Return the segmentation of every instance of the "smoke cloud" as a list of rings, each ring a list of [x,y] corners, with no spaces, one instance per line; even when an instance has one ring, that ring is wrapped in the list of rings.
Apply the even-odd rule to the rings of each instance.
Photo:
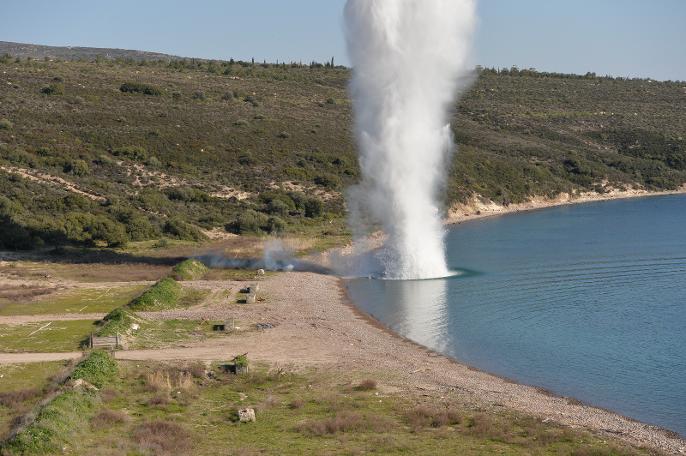
[[[471,37],[475,22],[474,0],[348,0],[344,10],[348,50],[353,67],[353,77],[349,88],[353,102],[362,179],[360,184],[350,189],[348,195],[349,219],[355,238],[361,240],[380,226],[387,236],[384,248],[376,255],[383,269],[378,273],[387,278],[406,279],[440,277],[448,275],[444,247],[444,229],[441,221],[443,192],[446,173],[454,147],[448,117],[458,92],[465,86],[470,74],[468,59]]]

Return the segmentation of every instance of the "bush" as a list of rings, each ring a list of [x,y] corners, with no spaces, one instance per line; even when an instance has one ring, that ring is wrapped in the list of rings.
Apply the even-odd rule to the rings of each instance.
[[[45,94],[46,95],[63,95],[64,93],[64,87],[62,84],[58,83],[54,83],[44,87],[41,89],[41,93]]]
[[[0,120],[0,130],[9,130],[13,128],[13,126],[12,122],[7,119],[3,119],[5,118],[1,119]]]
[[[195,100],[199,100],[201,101],[206,99],[206,95],[201,91],[195,91],[192,96],[193,99]]]
[[[118,373],[118,367],[116,361],[107,353],[103,351],[93,351],[89,356],[77,365],[71,376],[72,380],[82,379],[99,388],[101,388],[115,378]]]
[[[61,221],[60,229],[64,234],[68,240],[93,246],[98,242],[102,242],[106,243],[108,247],[116,247],[125,245],[128,240],[124,226],[102,215],[95,215],[83,212],[70,212]]]
[[[156,96],[161,96],[161,91],[157,88],[147,84],[131,82],[127,82],[120,86],[120,91],[126,93],[139,93],[147,95]]]
[[[154,310],[160,310],[173,308],[177,305],[182,293],[182,287],[175,279],[168,277],[159,281],[128,305],[133,310],[137,311]]]
[[[143,161],[147,159],[147,151],[143,147],[137,146],[126,146],[117,148],[112,151],[113,155],[128,158],[135,161]]]
[[[195,259],[187,259],[176,265],[173,269],[172,274],[174,279],[182,281],[189,280],[197,280],[203,277],[207,273],[208,269],[203,263]]]
[[[332,189],[336,189],[340,187],[341,182],[339,177],[331,174],[324,174],[315,177],[313,181],[317,185],[327,188]]]
[[[120,223],[124,225],[129,240],[134,241],[139,241],[157,238],[160,233],[158,227],[154,226],[147,217],[131,209],[125,208],[117,208],[112,210],[112,212]]]
[[[235,220],[226,227],[228,231],[237,234],[260,234],[267,229],[269,222],[269,217],[266,215],[250,209],[238,215]]]
[[[316,218],[321,216],[323,212],[323,204],[319,199],[315,198],[307,198],[304,202],[304,208],[305,216],[309,218]]]
[[[247,356],[243,354],[236,357],[235,356],[234,362],[236,367],[247,367],[248,365],[248,360]]]
[[[83,160],[74,160],[65,164],[63,168],[63,172],[72,174],[76,176],[83,176],[89,174],[90,170],[87,162]]]
[[[277,234],[285,231],[286,227],[286,223],[283,219],[273,216],[268,218],[266,226],[263,227],[263,230],[270,234]]]
[[[206,239],[206,237],[198,228],[179,219],[171,219],[166,222],[163,228],[163,232],[168,235],[180,239],[198,241]]]
[[[164,192],[170,200],[174,200],[188,202],[207,202],[211,199],[209,195],[205,192],[201,190],[189,187],[169,187],[164,190]]]

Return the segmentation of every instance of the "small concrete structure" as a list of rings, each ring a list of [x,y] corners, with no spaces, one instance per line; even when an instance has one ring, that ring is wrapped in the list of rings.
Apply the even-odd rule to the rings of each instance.
[[[235,329],[235,321],[236,320],[232,319],[230,321],[226,320],[228,321],[217,323],[213,323],[212,327],[213,331],[224,332],[231,331]]]
[[[238,414],[239,422],[243,423],[250,422],[254,422],[256,421],[256,417],[254,409],[250,408],[243,408],[245,409],[240,409],[238,410]]]
[[[101,348],[115,350],[120,347],[121,347],[120,338],[118,334],[114,336],[95,336],[91,334],[89,342],[90,348],[94,349]]]

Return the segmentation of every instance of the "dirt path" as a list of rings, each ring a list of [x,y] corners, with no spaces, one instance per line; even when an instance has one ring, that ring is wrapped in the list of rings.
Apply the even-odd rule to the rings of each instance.
[[[18,325],[30,323],[54,321],[93,320],[91,321],[101,320],[107,314],[103,313],[68,313],[64,314],[47,314],[27,315],[5,316],[0,316],[0,325]]]
[[[401,390],[419,390],[423,393],[439,397],[452,396],[472,405],[487,409],[509,408],[576,428],[584,428],[614,437],[619,437],[634,444],[651,446],[673,454],[686,454],[686,442],[660,429],[634,421],[604,410],[578,404],[563,398],[549,395],[534,387],[516,384],[462,365],[392,334],[354,309],[349,303],[338,278],[310,273],[285,273],[268,278],[262,284],[262,292],[267,301],[253,305],[221,305],[196,311],[164,312],[165,317],[212,312],[218,318],[236,318],[243,321],[272,323],[275,328],[262,331],[251,331],[235,337],[212,339],[180,348],[121,351],[116,354],[117,359],[136,360],[228,360],[237,354],[247,352],[252,360],[304,368],[317,367],[333,370],[365,371],[372,375],[384,375],[390,385]],[[77,358],[79,353],[44,354],[0,354],[0,363],[40,361]],[[216,286],[227,286],[219,281]]]

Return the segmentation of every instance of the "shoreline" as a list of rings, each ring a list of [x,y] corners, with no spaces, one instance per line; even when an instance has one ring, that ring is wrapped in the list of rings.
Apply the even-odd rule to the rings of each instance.
[[[356,316],[375,328],[380,330],[404,343],[408,343],[425,352],[430,356],[441,357],[457,366],[523,388],[533,388],[538,394],[559,400],[565,401],[570,405],[574,405],[616,416],[621,419],[663,434],[668,438],[680,441],[685,445],[678,449],[681,454],[686,454],[686,437],[665,427],[644,422],[630,416],[624,415],[616,411],[599,406],[592,403],[582,401],[574,397],[560,395],[546,388],[526,383],[473,366],[465,362],[435,350],[420,343],[406,337],[387,326],[373,315],[362,310],[355,304],[348,294],[344,283],[346,279],[339,278],[339,286],[345,297],[344,302]],[[606,432],[615,436],[622,436],[621,432],[599,429],[589,428],[598,432]],[[632,439],[628,439],[631,443],[636,443]]]
[[[444,220],[444,224],[449,226],[456,225],[469,221],[492,217],[570,205],[617,200],[686,194],[686,183],[676,190],[658,191],[649,191],[641,189],[634,189],[624,190],[610,189],[607,193],[587,192],[575,194],[562,193],[553,198],[534,196],[528,201],[521,203],[513,203],[506,206],[497,204],[490,200],[477,195],[472,196],[468,202],[455,204],[450,207]]]

